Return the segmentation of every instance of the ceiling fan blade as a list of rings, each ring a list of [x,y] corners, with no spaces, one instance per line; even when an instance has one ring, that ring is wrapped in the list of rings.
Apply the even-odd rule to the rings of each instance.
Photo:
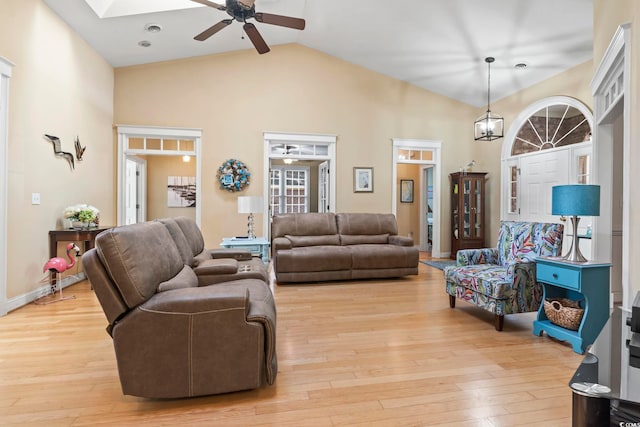
[[[285,16],[266,13],[255,13],[255,19],[259,22],[291,28],[300,30],[304,30],[305,26],[305,21],[304,19]]]
[[[217,3],[207,0],[191,0],[191,1],[204,5],[215,8],[221,10],[225,11],[226,10],[226,6],[221,5]]]
[[[237,0],[240,5],[246,9],[250,9],[254,6],[255,0]]]
[[[254,25],[250,23],[245,23],[243,27],[247,35],[260,55],[269,52],[270,49]]]
[[[225,19],[212,26],[201,33],[195,36],[194,39],[200,41],[204,41],[210,37],[214,34],[223,29],[232,23],[234,21],[231,19]]]

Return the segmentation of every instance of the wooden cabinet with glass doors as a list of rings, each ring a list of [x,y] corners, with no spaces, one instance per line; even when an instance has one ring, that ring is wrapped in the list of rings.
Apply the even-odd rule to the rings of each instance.
[[[485,180],[486,172],[459,172],[450,174],[451,187],[451,258],[455,260],[459,249],[476,249],[485,247]]]

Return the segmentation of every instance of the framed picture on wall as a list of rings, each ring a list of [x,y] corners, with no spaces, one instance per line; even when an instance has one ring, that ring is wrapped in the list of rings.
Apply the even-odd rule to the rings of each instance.
[[[168,176],[167,191],[167,207],[195,207],[196,203],[195,201],[196,193],[196,176]]]
[[[400,180],[400,199],[401,203],[413,203],[414,199],[414,180]]]
[[[353,180],[354,184],[354,192],[373,192],[373,167],[353,167],[354,175]]]

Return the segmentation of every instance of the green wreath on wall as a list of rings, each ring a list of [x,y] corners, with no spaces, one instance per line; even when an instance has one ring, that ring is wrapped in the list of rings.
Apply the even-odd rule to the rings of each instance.
[[[237,192],[241,191],[250,184],[250,177],[251,175],[246,164],[236,159],[228,159],[218,168],[217,175],[217,179],[220,185],[220,188],[231,192]]]

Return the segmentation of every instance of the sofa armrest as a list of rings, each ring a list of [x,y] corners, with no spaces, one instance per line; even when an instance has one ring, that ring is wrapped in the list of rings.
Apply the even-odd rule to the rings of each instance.
[[[388,240],[389,244],[391,244],[399,246],[414,246],[414,239],[406,236],[393,235],[389,235]]]
[[[238,270],[238,260],[231,258],[223,258],[219,259],[212,259],[206,260],[198,264],[193,270],[197,276],[205,275],[228,274],[235,274]]]
[[[274,255],[278,250],[285,249],[291,249],[292,247],[292,242],[288,239],[285,237],[277,237],[272,240],[272,248]]]
[[[474,249],[458,250],[457,255],[456,262],[458,266],[484,264],[499,264],[499,260],[497,248],[483,248],[479,249]]]
[[[244,249],[212,249],[208,251],[212,259],[232,258],[239,261],[251,260],[252,256],[251,251]]]

